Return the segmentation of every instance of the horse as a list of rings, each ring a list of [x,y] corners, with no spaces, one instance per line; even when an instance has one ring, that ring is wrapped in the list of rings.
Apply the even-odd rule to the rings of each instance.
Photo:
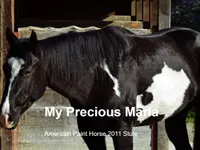
[[[19,39],[7,28],[6,33],[6,38],[10,45],[7,57],[3,65],[3,69],[5,76],[5,85],[0,108],[0,123],[3,128],[10,130],[15,129],[19,121],[22,114],[31,107],[33,103],[42,97],[47,86],[55,91],[68,98],[72,107],[79,112],[86,112],[77,115],[78,128],[80,133],[91,132],[95,132],[99,136],[81,136],[89,149],[94,150],[99,149],[106,150],[105,136],[112,132],[112,137],[115,150],[133,150],[133,142],[132,127],[148,125],[162,121],[165,121],[166,131],[169,138],[177,149],[175,150],[192,150],[188,138],[186,126],[186,116],[191,107],[195,107],[196,115],[195,125],[194,150],[200,150],[200,131],[198,127],[200,124],[200,117],[199,85],[200,61],[199,63],[200,49],[200,33],[192,29],[179,27],[164,29],[152,34],[146,35],[137,35],[125,28],[117,26],[107,26],[100,29],[83,32],[75,32],[63,33],[56,36],[38,40],[36,34],[33,30],[29,38]]]

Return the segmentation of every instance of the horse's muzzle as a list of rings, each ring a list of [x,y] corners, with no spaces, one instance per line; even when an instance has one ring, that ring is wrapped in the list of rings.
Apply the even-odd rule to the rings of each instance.
[[[5,115],[0,115],[0,121],[1,127],[8,129],[12,129],[15,125],[13,120],[12,122],[12,117],[8,114],[3,114]]]

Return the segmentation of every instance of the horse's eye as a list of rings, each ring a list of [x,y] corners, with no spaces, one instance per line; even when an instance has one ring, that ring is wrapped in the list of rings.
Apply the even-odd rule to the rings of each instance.
[[[24,70],[24,76],[26,76],[30,74],[32,70],[30,69],[32,68],[26,68],[28,69]]]
[[[21,70],[25,69],[24,68],[24,65],[22,65],[20,69]]]

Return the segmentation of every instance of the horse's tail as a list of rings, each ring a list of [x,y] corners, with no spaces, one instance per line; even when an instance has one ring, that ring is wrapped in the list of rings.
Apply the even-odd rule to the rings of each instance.
[[[194,107],[195,111],[195,122],[194,126],[195,124],[194,137],[194,142],[193,140],[194,144],[194,150],[200,150],[200,97],[199,95],[195,101]]]

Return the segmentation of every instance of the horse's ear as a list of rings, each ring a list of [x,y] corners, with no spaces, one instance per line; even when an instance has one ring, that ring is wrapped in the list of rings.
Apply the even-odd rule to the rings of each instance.
[[[31,47],[31,51],[34,55],[36,53],[37,41],[37,36],[35,32],[35,31],[32,30],[32,32],[30,38]]]
[[[37,41],[37,36],[35,32],[35,31],[32,30],[32,32],[30,38],[31,42],[36,43]]]
[[[18,39],[12,31],[8,28],[6,28],[6,38],[8,42],[12,45],[18,42]]]

